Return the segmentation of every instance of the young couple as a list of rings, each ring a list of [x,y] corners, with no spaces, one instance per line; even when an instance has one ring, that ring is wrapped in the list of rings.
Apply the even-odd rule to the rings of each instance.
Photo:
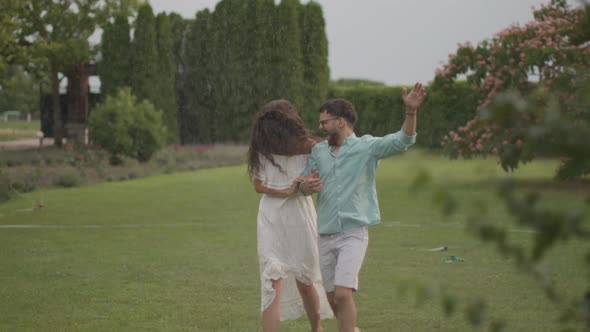
[[[379,223],[380,216],[375,186],[375,172],[379,160],[403,151],[415,142],[417,111],[427,95],[418,82],[409,93],[404,89],[403,98],[406,109],[405,120],[400,131],[381,137],[365,136],[357,137],[353,131],[357,116],[352,103],[342,99],[329,100],[319,108],[319,129],[328,136],[327,140],[319,140],[311,136],[293,105],[288,100],[273,100],[255,115],[248,157],[248,171],[254,182],[256,191],[263,194],[259,204],[257,235],[261,285],[261,303],[263,331],[278,331],[281,320],[298,318],[306,313],[313,332],[322,331],[321,319],[336,315],[340,332],[358,331],[356,306],[352,294],[358,289],[358,277],[368,244],[368,226]],[[310,195],[317,193],[318,216]]]

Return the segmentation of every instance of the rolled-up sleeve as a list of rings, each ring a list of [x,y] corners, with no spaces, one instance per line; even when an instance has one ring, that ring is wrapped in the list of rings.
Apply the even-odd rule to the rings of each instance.
[[[316,162],[314,156],[313,151],[312,149],[312,153],[309,155],[307,164],[302,173],[301,174],[302,176],[306,176],[310,173],[312,169],[316,169]]]
[[[406,135],[403,130],[399,130],[399,131],[395,133],[389,134],[383,137],[372,137],[370,141],[370,146],[369,150],[371,155],[377,159],[382,159],[407,150],[407,148],[415,143],[417,134],[410,136]]]

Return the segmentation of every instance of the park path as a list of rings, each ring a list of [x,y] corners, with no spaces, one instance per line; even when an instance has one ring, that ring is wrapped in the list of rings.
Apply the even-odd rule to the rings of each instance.
[[[0,141],[0,150],[18,150],[34,148],[39,147],[40,143],[38,138],[33,138],[29,139],[21,139],[9,141]],[[53,138],[43,138],[43,146],[53,146]]]

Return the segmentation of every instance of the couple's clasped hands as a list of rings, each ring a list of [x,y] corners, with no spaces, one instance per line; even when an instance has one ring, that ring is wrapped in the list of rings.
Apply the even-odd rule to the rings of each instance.
[[[323,183],[320,178],[318,170],[312,170],[308,176],[300,176],[294,180],[292,184],[288,190],[287,188],[287,193],[289,196],[294,194],[301,189],[302,192],[308,194],[316,193],[320,192],[323,188]]]
[[[301,191],[306,194],[309,194],[321,192],[323,188],[323,183],[317,170],[312,170],[307,177],[301,177],[297,178],[302,180],[299,183]]]

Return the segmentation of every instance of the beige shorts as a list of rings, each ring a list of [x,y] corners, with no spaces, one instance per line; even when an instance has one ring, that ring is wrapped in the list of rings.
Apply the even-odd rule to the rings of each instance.
[[[333,292],[336,286],[351,288],[356,291],[358,288],[358,275],[364,259],[368,243],[368,227],[364,226],[343,232],[332,234],[321,234],[318,238],[319,256],[321,272],[324,286],[326,292]]]

